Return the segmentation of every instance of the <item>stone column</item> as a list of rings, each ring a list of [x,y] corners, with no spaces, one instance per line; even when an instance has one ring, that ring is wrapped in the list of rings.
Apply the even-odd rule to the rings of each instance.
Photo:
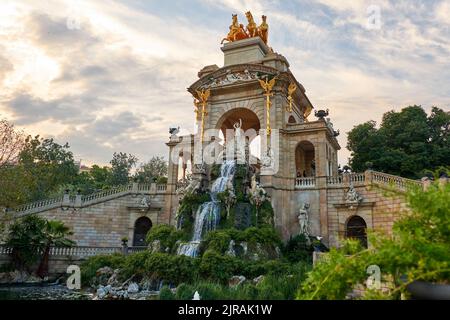
[[[173,222],[172,212],[174,203],[176,200],[176,188],[178,180],[178,172],[179,168],[178,161],[178,155],[175,155],[174,152],[178,152],[177,148],[174,148],[179,144],[180,140],[176,137],[171,137],[170,141],[166,144],[169,148],[168,178],[165,199],[165,206],[163,210],[158,217],[158,224],[162,223],[167,224],[172,224]],[[177,159],[177,161],[174,160]]]

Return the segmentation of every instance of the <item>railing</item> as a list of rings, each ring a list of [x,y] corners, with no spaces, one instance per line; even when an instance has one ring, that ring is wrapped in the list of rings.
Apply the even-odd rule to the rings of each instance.
[[[388,174],[379,172],[372,172],[372,183],[382,185],[391,186],[397,189],[404,191],[412,187],[421,187],[423,182],[414,180]]]
[[[354,185],[360,184],[364,184],[365,182],[365,174],[363,173],[350,173],[349,175],[348,173],[349,181],[350,182]]]
[[[327,185],[342,185],[343,181],[343,177],[341,176],[328,176],[327,179]]]
[[[99,255],[110,255],[116,253],[121,253],[123,248],[117,247],[52,247],[50,251],[50,256],[68,256],[87,257]]]
[[[157,185],[157,191],[159,192],[168,190],[167,189],[167,185],[165,184],[161,184]]]
[[[110,199],[112,197],[123,194],[123,195],[134,192],[139,193],[153,193],[151,192],[164,193],[167,189],[167,185],[163,184],[154,185],[142,184],[131,184],[97,192],[84,196],[76,195],[78,196],[69,196],[65,195],[50,199],[34,202],[17,207],[14,211],[17,213],[24,213],[37,212],[54,208],[61,206],[85,206],[94,203],[98,201]]]
[[[316,183],[314,182],[316,181],[315,177],[305,177],[303,178],[296,178],[295,183],[295,188],[297,189],[301,189],[314,188]]]
[[[63,199],[63,195],[58,197],[39,201],[30,203],[17,207],[16,211],[20,212],[21,211],[26,211],[35,209],[43,207],[47,207],[52,206],[52,205],[61,203]]]
[[[78,246],[76,247],[52,247],[50,250],[50,256],[61,256],[84,257],[89,257],[99,255],[110,255],[119,253],[123,253],[123,247],[86,247]],[[128,247],[127,253],[132,253],[139,252],[147,250],[147,247]],[[0,246],[0,255],[8,255],[12,253],[12,248],[5,246]]]

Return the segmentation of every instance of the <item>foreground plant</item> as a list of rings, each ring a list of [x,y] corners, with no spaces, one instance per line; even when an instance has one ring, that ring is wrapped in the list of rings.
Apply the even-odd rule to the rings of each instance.
[[[362,298],[371,299],[379,298],[386,299],[398,299],[409,296],[407,288],[411,284],[417,281],[424,281],[441,284],[450,284],[450,184],[435,182],[426,191],[415,189],[408,192],[406,198],[410,211],[394,224],[392,237],[374,233],[369,236],[371,248],[364,250],[354,241],[346,241],[342,249],[332,249],[326,258],[317,264],[301,287],[297,295],[297,299],[345,299],[358,284],[363,284],[368,277],[367,268],[372,265],[379,266],[381,273],[381,281],[391,285],[391,290],[366,290]]]

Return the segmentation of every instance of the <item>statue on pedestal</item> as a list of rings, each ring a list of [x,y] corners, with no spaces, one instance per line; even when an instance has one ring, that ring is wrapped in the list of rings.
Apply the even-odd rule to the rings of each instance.
[[[309,238],[310,233],[309,220],[309,211],[310,205],[307,203],[303,203],[303,204],[299,210],[297,218],[298,218],[299,226],[300,227],[299,232],[300,235],[304,235],[305,237]]]

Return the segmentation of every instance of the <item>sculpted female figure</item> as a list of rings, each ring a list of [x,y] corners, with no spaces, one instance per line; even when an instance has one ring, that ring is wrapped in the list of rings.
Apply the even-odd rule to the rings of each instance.
[[[263,15],[262,18],[263,21],[259,27],[259,35],[260,37],[267,46],[268,40],[268,35],[269,27],[267,23],[267,16]]]

